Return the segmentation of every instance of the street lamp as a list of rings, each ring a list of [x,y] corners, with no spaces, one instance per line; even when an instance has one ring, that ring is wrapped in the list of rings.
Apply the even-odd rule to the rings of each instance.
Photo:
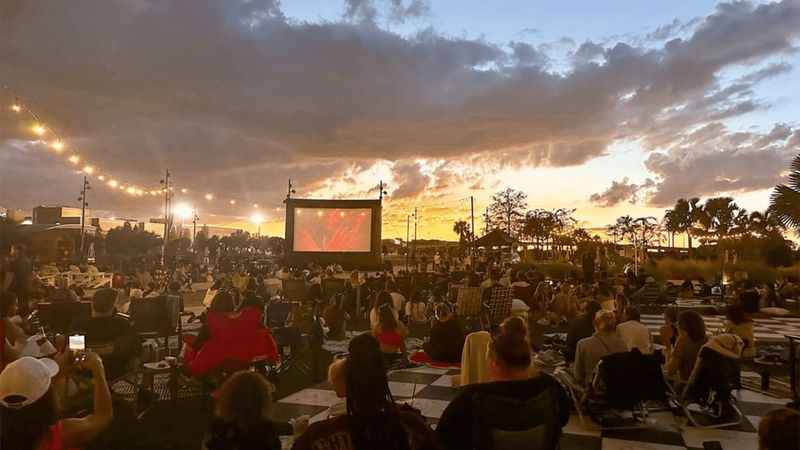
[[[250,220],[253,224],[257,225],[257,236],[261,237],[260,236],[260,231],[261,225],[264,221],[264,216],[260,213],[256,212],[251,215]]]

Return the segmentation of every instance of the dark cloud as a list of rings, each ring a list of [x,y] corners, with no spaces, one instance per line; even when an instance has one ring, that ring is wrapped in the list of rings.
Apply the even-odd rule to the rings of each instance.
[[[589,63],[604,55],[605,49],[602,45],[589,41],[585,41],[575,52],[573,57],[577,63]]]
[[[595,193],[590,196],[590,201],[600,207],[612,207],[626,201],[633,203],[637,202],[639,197],[639,193],[654,186],[654,182],[651,178],[646,180],[641,184],[635,184],[630,182],[628,176],[619,181],[612,181],[611,186],[601,193]]]
[[[0,39],[4,82],[13,87],[100,168],[112,169],[141,185],[156,183],[164,169],[171,168],[179,181],[193,188],[266,201],[280,201],[288,176],[311,188],[357,164],[366,168],[379,159],[394,162],[398,171],[411,171],[413,181],[396,183],[401,194],[415,195],[425,175],[412,169],[417,158],[478,161],[482,164],[562,166],[577,165],[606,154],[610,144],[623,140],[643,143],[646,149],[679,161],[671,152],[701,127],[770,106],[755,96],[755,83],[790,70],[787,65],[770,65],[734,82],[725,82],[719,74],[728,68],[765,63],[769,58],[792,51],[800,31],[800,3],[788,0],[755,6],[747,2],[722,3],[687,36],[652,46],[584,43],[576,52],[585,58],[567,71],[546,70],[547,48],[516,42],[507,48],[481,39],[446,36],[431,28],[403,36],[378,25],[382,16],[394,20],[424,16],[427,2],[346,0],[344,7],[346,21],[312,23],[285,17],[277,1],[155,0],[75,0],[48,3],[46,10],[31,2],[3,3]],[[14,139],[25,136],[6,119],[0,119],[1,134]],[[16,150],[19,164],[37,163],[30,154]],[[751,143],[759,138],[728,135],[728,139]],[[20,194],[2,196],[16,203]],[[557,45],[575,45],[567,37]]]
[[[427,189],[432,178],[422,172],[422,166],[416,162],[399,162],[393,165],[392,171],[394,182],[397,187],[391,193],[391,200],[398,200],[418,197]]]
[[[671,23],[659,26],[654,31],[647,34],[643,39],[650,41],[664,41],[689,31],[698,24],[702,22],[702,18],[697,17],[685,22],[677,18],[674,19]]]

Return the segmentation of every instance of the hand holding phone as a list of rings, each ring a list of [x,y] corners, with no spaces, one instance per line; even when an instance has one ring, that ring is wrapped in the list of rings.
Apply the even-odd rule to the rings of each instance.
[[[70,335],[68,342],[68,348],[70,352],[73,356],[76,363],[82,362],[85,357],[85,335]]]

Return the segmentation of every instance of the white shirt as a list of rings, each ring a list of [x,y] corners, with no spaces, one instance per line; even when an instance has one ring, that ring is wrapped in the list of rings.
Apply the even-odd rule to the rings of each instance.
[[[651,354],[653,350],[650,330],[642,323],[634,320],[630,320],[616,326],[619,334],[629,350],[637,347],[644,354]]]
[[[393,307],[396,312],[404,311],[403,307],[406,301],[406,299],[403,295],[398,292],[391,292],[390,294],[392,298],[393,303]]]

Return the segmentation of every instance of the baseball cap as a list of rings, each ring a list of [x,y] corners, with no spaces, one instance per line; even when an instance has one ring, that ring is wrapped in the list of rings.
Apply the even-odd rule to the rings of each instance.
[[[20,409],[35,402],[44,396],[50,388],[51,380],[59,371],[57,363],[51,359],[46,358],[38,359],[31,357],[22,357],[6,366],[0,375],[0,405],[10,409]]]

